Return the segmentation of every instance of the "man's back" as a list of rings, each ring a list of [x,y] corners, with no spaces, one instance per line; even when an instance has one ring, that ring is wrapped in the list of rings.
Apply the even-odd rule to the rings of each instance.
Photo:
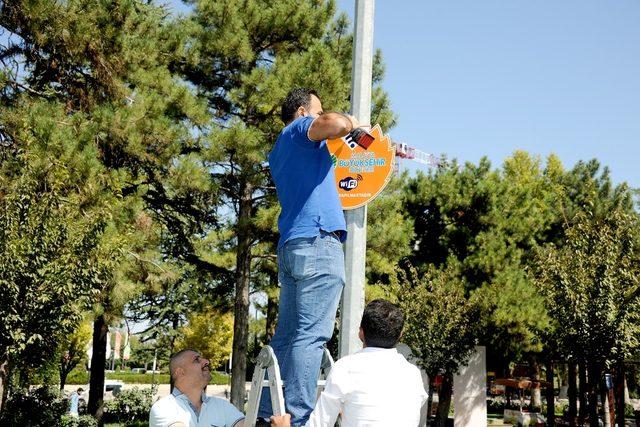
[[[308,427],[332,426],[338,413],[343,412],[342,427],[363,426],[385,426],[414,427],[418,425],[420,418],[420,410],[426,398],[419,370],[398,353],[395,348],[389,349],[371,347],[337,361],[332,370],[326,386],[308,423]]]

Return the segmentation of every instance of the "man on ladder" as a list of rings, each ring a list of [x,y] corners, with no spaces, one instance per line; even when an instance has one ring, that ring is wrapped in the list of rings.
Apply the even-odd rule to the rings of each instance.
[[[269,164],[282,210],[278,222],[280,237],[277,253],[278,257],[279,281],[281,286],[278,323],[270,345],[278,361],[285,386],[284,394],[285,404],[293,426],[304,425],[315,405],[317,389],[317,380],[323,355],[323,346],[332,336],[337,308],[345,281],[344,258],[342,243],[346,238],[346,225],[335,182],[334,168],[325,140],[344,136],[358,127],[357,120],[351,116],[335,113],[324,113],[318,94],[314,90],[298,88],[290,91],[282,106],[281,118],[285,124],[269,157]],[[265,390],[261,398],[259,416],[263,419],[257,425],[267,425],[272,412],[269,392]]]

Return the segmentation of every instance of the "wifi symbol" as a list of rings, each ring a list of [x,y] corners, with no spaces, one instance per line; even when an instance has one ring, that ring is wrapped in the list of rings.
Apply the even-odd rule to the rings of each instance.
[[[361,174],[357,174],[356,179],[357,181],[361,181],[363,180],[363,176]]]

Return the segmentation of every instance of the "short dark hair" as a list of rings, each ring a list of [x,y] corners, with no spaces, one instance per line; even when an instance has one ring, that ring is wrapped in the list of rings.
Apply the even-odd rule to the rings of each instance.
[[[365,345],[368,347],[393,348],[399,340],[401,335],[404,323],[404,316],[402,310],[396,305],[386,300],[378,299],[371,302],[365,307],[361,323],[361,328],[363,329]]]
[[[295,88],[289,92],[282,104],[281,113],[281,118],[284,123],[287,124],[293,120],[298,109],[301,106],[307,109],[310,107],[311,95],[313,95],[320,98],[315,90],[307,88]]]

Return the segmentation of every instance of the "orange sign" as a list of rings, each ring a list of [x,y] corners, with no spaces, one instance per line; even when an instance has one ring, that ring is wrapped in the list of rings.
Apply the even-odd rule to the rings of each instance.
[[[328,140],[327,145],[332,157],[335,170],[336,183],[343,210],[349,210],[364,206],[370,202],[384,189],[391,177],[395,153],[395,149],[392,147],[390,137],[383,135],[380,125],[375,125],[368,133],[375,138],[373,142],[367,141],[363,145],[369,147],[365,148],[346,136],[338,139]]]

